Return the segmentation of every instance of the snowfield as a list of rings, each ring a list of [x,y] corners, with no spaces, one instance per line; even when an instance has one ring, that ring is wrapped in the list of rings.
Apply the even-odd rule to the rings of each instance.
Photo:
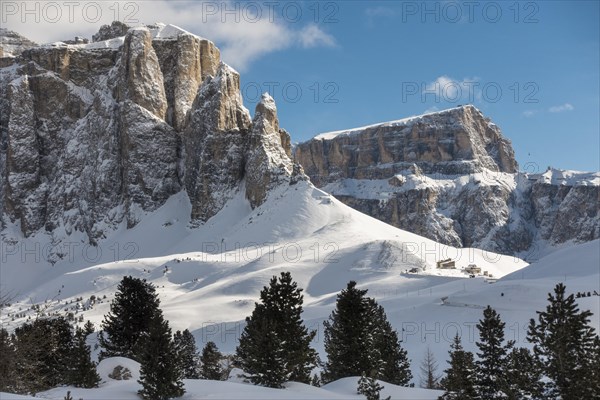
[[[412,361],[413,382],[419,386],[419,365],[428,346],[439,363],[439,373],[445,369],[450,342],[458,331],[466,349],[475,351],[476,325],[487,305],[494,307],[506,323],[506,338],[516,340],[517,345],[526,346],[525,335],[529,319],[546,306],[547,293],[559,282],[565,282],[568,292],[600,291],[600,241],[564,248],[530,265],[519,259],[475,249],[456,249],[398,229],[353,210],[306,181],[290,186],[284,185],[272,191],[267,202],[253,211],[245,199],[243,190],[217,215],[199,228],[189,225],[190,204],[184,193],[174,196],[156,212],[141,216],[141,222],[132,229],[119,228],[96,248],[74,239],[69,247],[64,246],[64,259],[53,266],[43,260],[43,249],[51,246],[52,238],[41,236],[2,244],[2,282],[16,297],[12,305],[2,311],[2,324],[10,330],[36,315],[31,304],[40,305],[39,313],[64,315],[70,312],[99,326],[120,281],[125,274],[145,278],[156,286],[165,315],[174,330],[191,329],[200,348],[208,341],[214,341],[225,354],[234,352],[246,317],[250,314],[261,289],[273,275],[288,270],[304,290],[304,318],[307,326],[318,331],[313,344],[324,360],[323,323],[334,307],[337,293],[351,280],[355,280],[383,305],[392,324],[398,331]],[[289,382],[286,390],[267,389],[236,382],[186,381],[186,399],[358,399],[355,379],[348,378],[319,388]],[[135,381],[118,382],[107,379],[99,389],[71,389],[74,399],[134,399],[139,386]],[[385,382],[382,394],[397,399],[436,399],[440,392],[397,387]],[[593,325],[599,326],[600,296],[579,299],[580,307],[594,312]],[[459,269],[473,263],[494,276],[470,278]],[[436,270],[436,261],[449,258],[456,260],[457,270]],[[62,400],[67,388],[57,388],[38,396]],[[27,398],[2,393],[1,399]],[[100,372],[104,377],[109,369],[100,364]],[[12,235],[18,235],[18,228],[13,226]],[[417,273],[406,272],[415,268]]]
[[[274,389],[256,386],[250,384],[222,381],[190,380],[184,380],[186,392],[180,399],[185,400],[211,399],[220,400],[335,400],[339,399],[350,400],[365,399],[362,395],[356,393],[358,377],[342,379],[319,388],[308,385],[293,382],[286,384],[285,389]],[[133,381],[110,381],[102,384],[97,389],[58,388],[45,392],[40,393],[35,397],[22,396],[6,393],[0,393],[0,400],[30,400],[43,398],[57,400],[62,400],[69,390],[74,399],[82,398],[86,400],[138,400],[137,390],[142,386]],[[436,400],[444,391],[400,387],[380,381],[385,387],[381,392],[381,396],[390,396],[394,399],[427,400]]]

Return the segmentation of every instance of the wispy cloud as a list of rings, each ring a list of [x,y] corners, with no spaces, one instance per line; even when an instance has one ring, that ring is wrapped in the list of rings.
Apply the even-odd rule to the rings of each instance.
[[[300,43],[302,47],[306,48],[310,48],[322,46],[327,47],[331,47],[335,46],[336,42],[334,37],[320,29],[316,24],[310,24],[301,29],[298,33],[298,38]]]
[[[548,109],[548,112],[553,113],[557,113],[574,110],[574,108],[570,103],[566,103],[561,105],[555,106],[553,106]]]
[[[572,111],[576,108],[572,104],[568,103],[564,103],[564,104],[556,106],[549,107],[548,109],[533,109],[522,111],[522,115],[527,118],[532,117],[538,114],[551,113],[560,113],[570,111]]]
[[[367,8],[365,11],[366,20],[369,27],[372,27],[376,25],[376,22],[382,19],[389,19],[395,17],[397,13],[394,9],[388,7],[382,6]]]
[[[528,118],[533,116],[538,113],[538,110],[526,110],[522,112],[522,115]]]
[[[91,37],[104,24],[109,24],[115,19],[120,19],[130,25],[136,25],[162,22],[177,25],[193,33],[214,41],[221,50],[223,60],[239,70],[246,70],[252,62],[266,54],[294,47],[307,48],[322,46],[330,47],[336,44],[334,37],[312,23],[309,18],[292,23],[276,13],[270,13],[266,5],[256,3],[260,7],[242,7],[241,3],[230,0],[217,2],[155,0],[134,2],[128,1],[94,2],[82,2],[73,14],[71,20],[67,9],[63,10],[64,20],[51,22],[41,18],[38,23],[32,23],[33,16],[24,22],[20,13],[2,16],[2,26],[15,31],[39,43],[46,43],[73,38],[75,36]],[[98,20],[90,21],[81,11],[86,5],[99,15]]]
[[[436,100],[446,101],[450,102],[463,101],[471,102],[481,99],[481,90],[478,89],[480,78],[477,77],[467,78],[460,80],[452,78],[446,75],[442,75],[435,80],[427,84],[422,92],[422,96],[435,96]]]

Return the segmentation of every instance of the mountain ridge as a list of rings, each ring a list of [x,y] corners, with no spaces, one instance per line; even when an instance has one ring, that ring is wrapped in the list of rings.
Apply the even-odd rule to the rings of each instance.
[[[402,229],[409,230],[448,245],[483,248],[492,251],[535,259],[556,247],[571,242],[580,243],[600,238],[600,173],[579,173],[571,171],[549,170],[543,173],[519,172],[510,140],[505,139],[498,127],[473,106],[466,105],[413,117],[356,128],[320,134],[295,147],[295,160],[300,163],[316,186],[326,190],[351,207]]]
[[[157,24],[132,28],[115,21],[111,26],[103,26],[92,43],[67,44],[62,42],[28,48],[16,57],[4,57],[2,62],[10,64],[0,70],[0,113],[0,211],[5,240],[12,241],[44,231],[58,244],[76,232],[84,232],[91,244],[96,243],[124,221],[129,229],[139,223],[139,213],[155,211],[171,196],[185,189],[192,202],[193,225],[202,224],[216,214],[241,187],[242,180],[253,208],[263,203],[269,190],[280,184],[292,184],[303,178],[302,170],[291,162],[289,134],[280,128],[273,99],[266,95],[257,106],[254,121],[242,102],[239,73],[220,60],[220,51],[212,42],[171,25]],[[22,234],[10,236],[6,227],[15,223]]]

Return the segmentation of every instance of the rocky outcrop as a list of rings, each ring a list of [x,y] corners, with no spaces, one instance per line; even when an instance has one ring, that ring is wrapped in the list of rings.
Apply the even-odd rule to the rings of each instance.
[[[209,76],[201,88],[190,112],[190,123],[183,136],[185,160],[185,185],[192,204],[192,217],[204,222],[217,213],[236,191],[245,171],[244,166],[247,135],[250,127],[250,116],[248,110],[244,108],[239,90],[239,74],[225,64],[221,64],[215,78]]]
[[[144,108],[160,119],[165,119],[167,108],[167,101],[164,88],[163,76],[156,54],[152,45],[152,37],[150,31],[146,28],[136,28],[129,31],[125,39],[121,55],[119,76],[121,79],[117,87],[117,101],[130,100]]]
[[[5,28],[0,28],[0,58],[10,58],[19,56],[24,51],[28,49],[36,46],[36,43],[24,37],[13,31],[8,30]]]
[[[163,73],[167,104],[166,121],[178,131],[184,129],[187,113],[191,108],[199,86],[208,76],[216,76],[220,61],[220,52],[212,42],[188,33],[182,33],[173,37],[153,41],[153,47],[158,57],[161,69]]]
[[[102,25],[97,33],[92,36],[92,42],[98,42],[105,41],[119,37],[125,36],[130,28],[128,25],[119,21],[114,21],[109,25]]]
[[[269,94],[264,94],[257,105],[249,139],[249,147],[247,153],[246,172],[246,196],[253,207],[261,205],[265,200],[269,191],[275,186],[289,180],[293,171],[293,166],[286,150],[289,146],[289,135],[280,129],[275,102]]]
[[[128,228],[136,225],[146,212],[156,210],[172,195],[185,189],[191,201],[193,222],[201,224],[219,212],[234,194],[245,188],[252,207],[259,207],[275,186],[306,178],[299,167],[291,166],[289,133],[279,128],[273,99],[259,104],[254,124],[241,99],[239,74],[221,61],[219,51],[211,42],[171,25],[158,24],[126,30],[123,24],[114,23],[94,36],[95,43],[70,45],[60,43],[26,49],[12,61],[12,67],[0,69],[0,213],[3,240],[19,240],[5,229],[10,225],[18,227],[24,236],[47,233],[55,245],[76,232],[83,232],[92,244],[123,223]],[[55,260],[61,254],[51,254]]]
[[[470,105],[436,113],[368,127],[319,135],[315,139],[297,146],[295,156],[304,167],[313,182],[355,209],[398,227],[452,246],[477,247],[497,252],[532,258],[539,255],[543,248],[571,241],[581,242],[600,238],[600,215],[598,204],[600,197],[600,174],[573,173],[551,170],[543,174],[518,173],[510,142],[503,138],[497,126]]]
[[[510,142],[501,135],[499,129],[472,106],[464,106],[442,112],[356,129],[325,134],[316,137],[312,140],[298,145],[296,149],[296,159],[304,168],[315,184],[322,185],[341,179],[384,179],[415,165],[427,173],[456,174],[466,174],[478,171],[484,168],[493,171],[514,172],[518,169]]]

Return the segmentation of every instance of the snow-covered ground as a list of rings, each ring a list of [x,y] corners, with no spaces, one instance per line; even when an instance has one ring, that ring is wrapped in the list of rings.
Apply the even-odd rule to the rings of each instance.
[[[304,384],[293,382],[287,383],[284,389],[275,389],[256,386],[244,382],[233,373],[229,381],[184,380],[186,392],[182,400],[212,399],[219,400],[306,400],[363,399],[365,397],[357,394],[357,384],[359,377],[344,378],[319,388]],[[139,364],[134,361],[119,357],[103,360],[98,366],[98,371],[102,381],[98,388],[90,389],[83,389],[71,387],[62,387],[39,393],[34,397],[21,396],[7,393],[0,393],[0,400],[26,400],[43,398],[47,399],[62,400],[69,390],[74,399],[97,400],[138,400],[137,391],[141,389],[141,385],[136,381],[139,377]],[[401,387],[379,381],[384,388],[380,393],[385,397],[390,396],[394,399],[427,400],[437,399],[443,392],[434,390]],[[132,371],[132,379],[124,380],[114,380],[109,375],[118,364]]]
[[[557,282],[565,282],[569,292],[600,291],[600,240],[563,249],[529,266],[519,259],[474,249],[456,249],[398,229],[353,210],[306,182],[280,187],[271,193],[268,202],[252,211],[241,191],[221,212],[201,227],[189,227],[190,204],[185,194],[175,195],[158,211],[141,217],[141,222],[131,230],[121,228],[94,248],[74,239],[65,249],[64,260],[51,267],[43,258],[43,249],[51,244],[51,238],[40,236],[2,245],[2,283],[17,296],[14,303],[2,311],[2,323],[9,331],[37,313],[72,313],[99,326],[119,281],[125,274],[144,278],[157,286],[162,307],[174,330],[191,329],[200,347],[213,340],[224,353],[234,352],[246,316],[251,313],[260,290],[274,274],[288,270],[305,290],[305,323],[318,332],[313,344],[324,360],[323,323],[334,307],[337,293],[354,279],[384,306],[390,320],[401,336],[412,360],[413,382],[419,384],[419,365],[428,346],[444,370],[450,342],[457,332],[461,333],[466,349],[475,350],[476,325],[486,305],[496,308],[505,322],[507,337],[524,346],[527,323],[537,310],[545,309],[547,294]],[[188,390],[187,398],[202,398],[201,393],[216,399],[359,398],[355,393],[355,382],[338,382],[321,389],[292,384],[284,391],[243,386],[234,382],[194,382],[186,382]],[[137,383],[112,383],[105,384],[101,392],[73,390],[75,398],[135,398]],[[439,395],[385,385],[384,394],[397,398],[435,398]],[[494,283],[483,277],[469,278],[459,268],[475,263],[496,278],[505,277]],[[580,307],[594,312],[593,323],[598,326],[600,296],[579,299]],[[449,258],[456,259],[458,270],[437,270],[436,261]],[[66,391],[62,388],[47,393],[47,398],[62,398]],[[31,310],[32,303],[40,305],[40,311]],[[406,273],[416,267],[419,273]]]
[[[358,400],[366,398],[356,392],[358,377],[353,378],[345,378],[320,388],[294,382],[288,383],[284,389],[271,389],[242,383],[221,381],[184,380],[186,394],[179,399],[184,400],[212,399],[217,400],[331,400],[339,399],[350,400]],[[142,386],[133,380],[125,381],[111,381],[102,384],[96,389],[58,388],[38,394],[34,397],[22,396],[0,392],[0,400],[33,400],[42,398],[57,400],[62,400],[69,390],[74,399],[97,400],[139,400],[137,392]],[[385,382],[380,382],[384,387],[380,394],[385,397],[390,396],[394,399],[427,400],[436,400],[443,392],[441,391],[399,387]]]

